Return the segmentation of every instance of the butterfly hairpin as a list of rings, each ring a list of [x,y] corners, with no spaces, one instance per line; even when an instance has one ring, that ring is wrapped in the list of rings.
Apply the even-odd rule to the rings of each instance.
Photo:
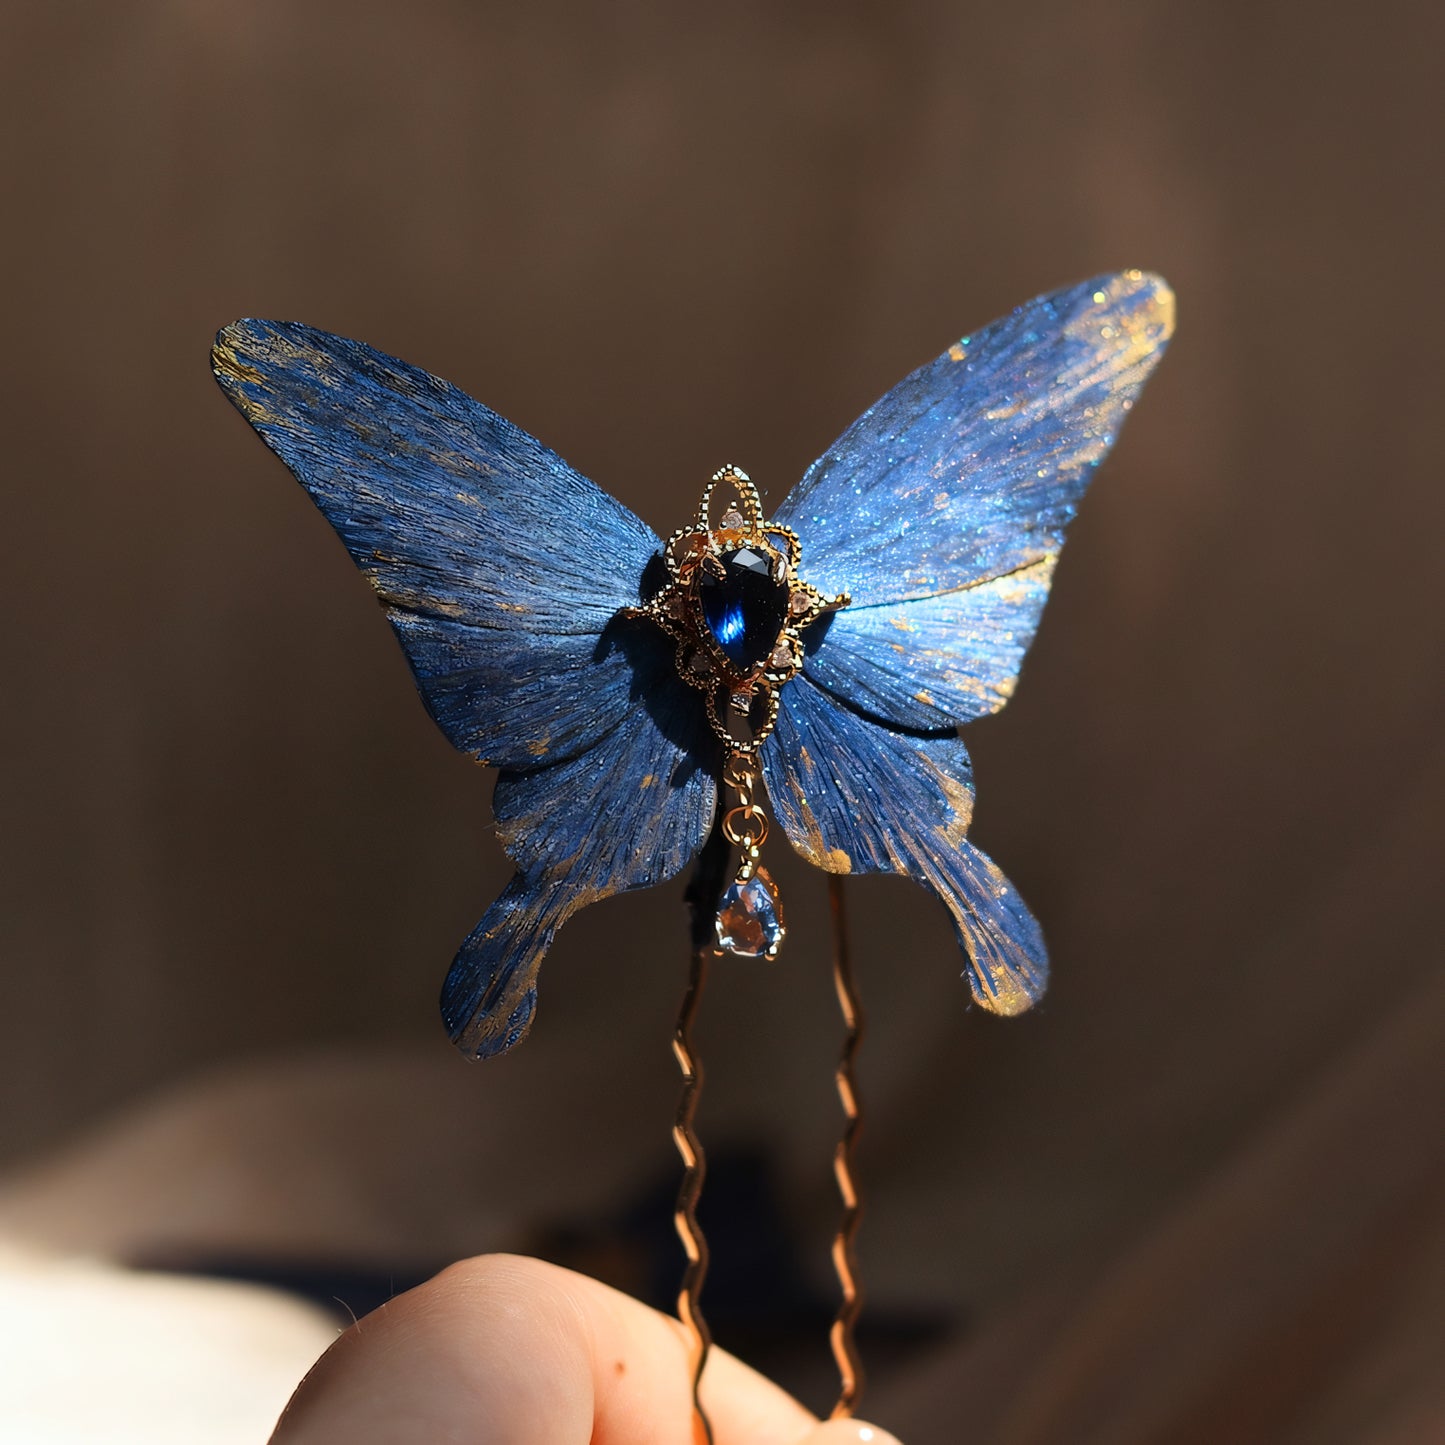
[[[713,825],[721,786],[742,860],[719,942],[740,951],[774,953],[782,940],[781,902],[756,853],[767,828],[760,778],[782,830],[803,858],[830,872],[899,872],[932,888],[952,914],[973,999],[999,1015],[1025,1011],[1044,991],[1048,960],[1036,921],[993,863],[967,840],[974,781],[959,727],[1004,705],[1037,625],[1067,523],[1172,330],[1172,295],[1159,277],[1127,271],[1043,296],[952,347],[900,383],[843,432],[767,520],[750,479],[729,466],[708,484],[694,521],[664,544],[645,524],[530,435],[442,380],[361,344],[298,324],[244,319],[222,330],[213,370],[227,395],[305,487],[377,591],[433,719],[461,751],[499,770],[493,805],[499,836],[518,871],[459,951],[443,990],[443,1016],[457,1046],[478,1057],[499,1054],[523,1037],[535,1012],[537,970],[559,927],[590,902],[673,878],[699,850]]]
[[[1159,277],[1131,270],[1051,293],[951,346],[864,412],[811,467],[770,518],[746,473],[728,465],[707,482],[691,521],[666,541],[536,439],[446,382],[362,344],[294,323],[242,319],[219,333],[212,362],[223,391],[304,486],[376,590],[432,716],[455,747],[498,772],[492,812],[516,873],[459,950],[442,990],[442,1016],[456,1045],[476,1058],[500,1054],[524,1037],[534,1016],[538,969],[559,928],[590,902],[672,879],[712,837],[731,846],[738,868],[708,902],[718,951],[773,957],[784,942],[782,901],[761,859],[771,814],[799,854],[830,874],[885,872],[907,875],[934,891],[952,915],[973,1000],[994,1014],[1020,1014],[1044,992],[1048,963],[1039,925],[997,867],[968,841],[974,782],[959,728],[1005,704],[1041,615],[1067,524],[1173,329],[1173,296]],[[692,1323],[701,1269],[689,1203],[692,1271],[682,1313]],[[696,1185],[690,1118],[684,1109],[678,1135]],[[686,1003],[677,1054],[695,1093],[686,1041]],[[838,1346],[848,1407],[857,1392]],[[839,1075],[852,1122],[852,1083]]]

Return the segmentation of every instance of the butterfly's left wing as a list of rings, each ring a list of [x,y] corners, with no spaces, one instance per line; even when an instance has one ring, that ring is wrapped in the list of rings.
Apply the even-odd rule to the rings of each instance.
[[[777,724],[761,750],[765,779],[775,811],[795,848],[809,861],[829,872],[890,872],[906,874],[929,887],[947,906],[967,960],[966,973],[974,998],[991,1011],[1009,1016],[1027,1010],[1045,989],[1049,964],[1040,929],[1022,900],[994,864],[965,838],[973,807],[973,781],[967,752],[955,732],[927,735],[906,734],[871,721],[833,699],[803,675],[781,690]]]
[[[1066,525],[1172,331],[1173,297],[1160,277],[1126,271],[1041,297],[956,345],[907,378],[859,418],[812,467],[776,515],[802,537],[807,579],[826,593],[849,593],[851,604],[812,627],[802,676],[782,691],[778,724],[762,750],[768,791],[792,843],[804,856],[829,871],[884,871],[910,875],[939,894],[954,918],[975,1000],[995,1013],[1018,1014],[1044,992],[1048,964],[1041,932],[1014,888],[965,837],[973,794],[968,759],[955,729],[1006,702],[1044,605]]]
[[[780,507],[776,518],[804,538],[807,578],[826,593],[850,593],[852,601],[811,638],[804,672],[822,687],[885,723],[916,729],[946,728],[998,710],[1011,694],[1022,658],[1036,630],[1067,523],[1167,343],[1173,324],[1173,294],[1158,276],[1125,271],[1037,298],[956,345],[908,377],[854,422],[812,467]]]
[[[643,523],[529,434],[442,380],[363,344],[295,323],[244,319],[222,330],[212,358],[222,389],[307,490],[378,594],[434,720],[459,750],[501,769],[493,802],[502,842],[518,867],[516,876],[460,950],[443,990],[443,1017],[457,1045],[477,1056],[501,1052],[522,1038],[533,1016],[538,967],[559,926],[581,907],[614,893],[662,882],[684,867],[710,828],[717,794],[712,773],[697,761],[711,750],[695,704],[675,674],[670,644],[654,629],[619,614],[640,600],[640,585],[661,544]]]

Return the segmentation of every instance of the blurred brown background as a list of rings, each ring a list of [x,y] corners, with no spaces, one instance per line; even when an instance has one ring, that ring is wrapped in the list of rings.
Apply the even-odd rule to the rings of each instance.
[[[451,1060],[433,1001],[451,952],[510,871],[489,833],[489,780],[450,751],[419,705],[390,632],[326,524],[213,388],[206,361],[213,330],[241,314],[297,319],[361,338],[445,376],[534,432],[666,534],[723,460],[742,463],[776,499],[859,409],[957,336],[1048,287],[1129,265],[1161,270],[1180,295],[1179,336],[1077,521],[1015,703],[971,732],[981,791],[976,836],[1018,883],[1049,933],[1057,981],[1037,1015],[1007,1024],[971,1013],[943,913],[895,879],[853,887],[863,990],[870,1005],[867,1272],[880,1307],[941,1309],[977,1367],[940,1353],[941,1399],[976,1402],[961,1433],[898,1374],[899,1427],[927,1440],[1357,1440],[1395,1427],[1426,1320],[1440,1323],[1442,1245],[1440,879],[1445,816],[1439,447],[1442,358],[1441,22],[1426,6],[1142,3],[528,6],[152,2],[0,10],[5,160],[3,407],[7,595],[0,877],[0,1152],[14,1180],[0,1222],[48,1245],[136,1254],[169,1246],[433,1262],[618,1207],[668,1155],[674,1076],[666,1042],[685,967],[679,887],[603,904],[568,927],[546,969],[535,1037],[515,1059],[473,1068]],[[782,868],[793,934],[774,972],[719,966],[701,1032],[710,1070],[704,1134],[767,1147],[825,1289],[836,1023],[827,976],[822,878]],[[1364,1333],[1312,1344],[1303,1322],[1339,1313]],[[597,1156],[580,1175],[557,1164],[555,1139]],[[1210,1416],[1268,1386],[1264,1416]],[[1359,1266],[1369,1309],[1332,1270]]]

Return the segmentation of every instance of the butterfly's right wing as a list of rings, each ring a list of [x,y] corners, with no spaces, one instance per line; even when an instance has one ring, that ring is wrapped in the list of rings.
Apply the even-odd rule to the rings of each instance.
[[[432,717],[458,749],[501,769],[493,802],[501,839],[519,869],[511,884],[461,948],[443,989],[443,1017],[457,1045],[480,1057],[518,1042],[533,1017],[537,968],[558,927],[579,908],[614,893],[661,882],[683,868],[710,828],[716,796],[698,709],[675,674],[670,647],[655,629],[618,615],[640,600],[639,584],[661,545],[648,527],[534,438],[438,377],[350,340],[295,323],[244,320],[221,331],[212,357],[224,392],[308,491],[380,598]]]
[[[474,1057],[489,1057],[510,1047],[525,1034],[535,1007],[537,969],[558,928],[579,909],[618,892],[652,886],[675,876],[698,850],[711,827],[716,809],[717,749],[695,695],[678,680],[672,642],[649,622],[627,622],[617,631],[615,645],[628,652],[635,679],[635,697],[618,723],[596,744],[573,758],[530,770],[502,770],[492,803],[501,840],[519,871],[461,947],[444,984],[441,1002],[444,1023],[456,1046]]]
[[[221,330],[213,352],[214,374],[225,393],[308,492],[374,588],[406,655],[422,698],[450,742],[483,764],[524,768],[573,756],[599,739],[627,707],[632,677],[624,655],[599,643],[616,612],[639,601],[639,580],[660,543],[649,527],[528,433],[437,377],[358,342],[296,323],[243,319]]]

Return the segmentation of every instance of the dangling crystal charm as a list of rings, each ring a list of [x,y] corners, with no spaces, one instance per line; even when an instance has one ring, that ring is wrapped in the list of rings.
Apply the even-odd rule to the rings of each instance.
[[[785,933],[782,909],[776,886],[765,868],[756,867],[749,877],[734,880],[723,893],[715,922],[719,951],[746,957],[776,958]]]

